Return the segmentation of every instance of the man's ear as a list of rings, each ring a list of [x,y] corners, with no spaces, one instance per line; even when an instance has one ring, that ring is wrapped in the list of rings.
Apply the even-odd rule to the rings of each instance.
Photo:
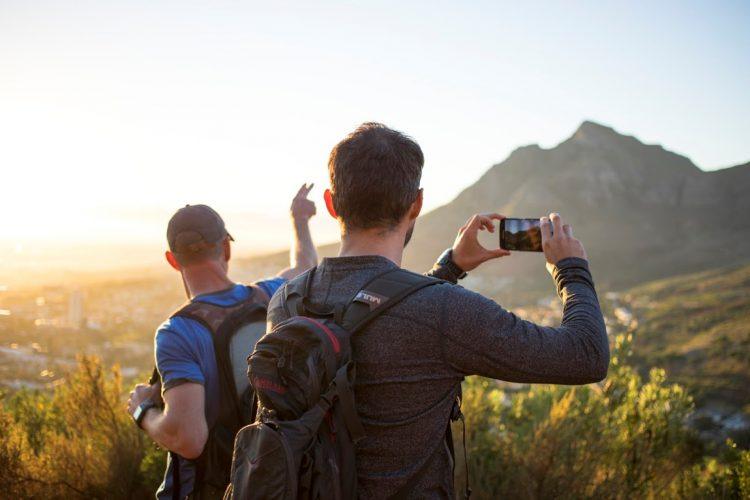
[[[224,257],[227,262],[230,260],[231,256],[231,242],[229,238],[230,237],[228,237],[224,239],[223,244]]]
[[[165,253],[165,256],[167,261],[170,265],[173,268],[178,271],[182,271],[182,267],[177,260],[175,255],[171,251],[167,250]]]
[[[328,212],[334,219],[338,219],[338,216],[335,210],[330,189],[326,189],[324,192],[324,199],[326,207]]]
[[[423,190],[421,187],[415,200],[412,204],[409,211],[409,219],[412,220],[416,219],[419,215],[421,211],[423,203]]]

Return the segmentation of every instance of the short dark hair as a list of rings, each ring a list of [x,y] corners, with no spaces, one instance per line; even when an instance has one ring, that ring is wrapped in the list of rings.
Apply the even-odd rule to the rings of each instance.
[[[347,229],[392,228],[403,218],[418,195],[424,158],[421,148],[413,139],[380,123],[369,122],[361,125],[333,148],[330,154],[328,163],[334,209]]]

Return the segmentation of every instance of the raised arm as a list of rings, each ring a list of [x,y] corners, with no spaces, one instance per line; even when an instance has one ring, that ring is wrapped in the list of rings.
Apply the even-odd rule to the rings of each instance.
[[[542,236],[547,266],[555,282],[558,294],[563,302],[563,315],[560,327],[545,327],[519,318],[493,301],[473,292],[455,287],[446,287],[445,292],[451,295],[442,302],[447,304],[440,322],[444,359],[461,374],[477,374],[508,381],[530,383],[584,384],[598,381],[606,377],[609,361],[609,348],[606,330],[583,246],[573,237],[571,228],[563,223],[558,214],[552,214],[552,221],[542,218]],[[554,237],[551,229],[554,224]]]
[[[303,184],[294,198],[290,209],[293,226],[293,240],[290,252],[290,267],[279,272],[278,276],[288,279],[292,279],[306,270],[318,264],[318,255],[310,233],[309,221],[316,213],[315,203],[307,198],[308,194],[315,184]]]

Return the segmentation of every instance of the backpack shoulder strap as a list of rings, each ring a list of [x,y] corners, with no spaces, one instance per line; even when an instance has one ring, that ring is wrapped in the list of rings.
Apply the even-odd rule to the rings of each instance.
[[[235,304],[227,306],[218,305],[198,300],[188,302],[176,311],[170,315],[170,318],[179,317],[191,319],[200,323],[208,329],[212,334],[216,334],[224,321],[238,310],[250,308],[254,306],[260,306],[267,307],[270,299],[261,287],[253,285],[246,286],[249,294],[247,298]]]
[[[343,313],[342,326],[352,334],[360,330],[377,317],[413,293],[423,288],[445,282],[445,281],[414,273],[403,269],[397,269],[378,275],[360,289],[347,306]]]
[[[187,301],[172,313],[169,315],[169,319],[176,317],[183,317],[183,311],[189,312],[193,303],[191,301]],[[149,385],[152,385],[156,383],[162,383],[162,379],[157,366],[154,366],[152,374],[149,380]],[[200,319],[194,318],[191,316],[186,316],[192,319],[196,319],[196,321],[199,321],[202,325],[210,330],[210,326]]]
[[[245,285],[249,292],[249,297],[243,302],[248,302],[261,305],[268,306],[271,297],[260,287],[254,284],[249,285]]]
[[[282,292],[283,296],[282,304],[285,312],[288,318],[295,316],[301,316],[305,315],[306,309],[305,304],[317,266],[315,266],[289,281],[285,284]]]
[[[193,320],[199,322],[209,330],[213,335],[218,330],[228,313],[227,308],[205,302],[195,301],[186,304],[170,316],[170,318],[179,317]]]
[[[181,306],[169,316],[169,318],[180,317],[191,319],[200,323],[211,332],[213,338],[218,331],[225,319],[237,309],[248,309],[253,306],[257,306],[267,307],[270,299],[264,291],[259,287],[255,285],[246,285],[249,292],[248,298],[237,305],[225,307],[198,301],[188,301]],[[162,381],[157,368],[154,367],[149,383],[150,385]]]

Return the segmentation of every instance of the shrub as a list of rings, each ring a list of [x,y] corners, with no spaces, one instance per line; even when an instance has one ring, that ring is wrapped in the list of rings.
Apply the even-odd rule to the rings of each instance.
[[[621,336],[616,339],[609,376],[603,383],[579,387],[537,385],[514,391],[495,381],[474,377],[465,382],[463,407],[466,417],[471,485],[477,498],[630,498],[750,498],[750,453],[729,442],[719,457],[702,456],[703,450],[684,423],[692,410],[692,400],[680,386],[667,383],[663,370],[653,368],[645,381],[628,364],[631,337]],[[135,427],[125,412],[120,372],[115,368],[108,374],[96,357],[80,357],[77,369],[53,393],[21,391],[10,397],[2,397],[0,409],[0,490],[4,498],[151,498],[163,475],[165,454]],[[457,452],[457,492],[463,491],[463,457]],[[457,451],[462,448],[460,427],[454,429]]]
[[[0,475],[0,486],[11,489],[22,497],[61,498],[81,497],[90,498],[133,498],[153,495],[155,489],[153,469],[155,465],[143,467],[144,457],[149,456],[152,464],[156,462],[152,452],[147,456],[147,438],[135,427],[125,411],[119,370],[114,367],[109,377],[97,358],[84,356],[79,358],[77,369],[68,376],[66,382],[56,388],[52,394],[24,391],[8,399],[0,416],[5,430],[0,439],[0,462],[3,466]]]
[[[684,423],[692,409],[692,400],[680,386],[666,384],[664,370],[652,369],[647,382],[626,364],[630,342],[630,336],[619,336],[616,342],[609,376],[603,383],[580,387],[538,385],[516,392],[509,392],[496,382],[478,378],[469,378],[464,387],[464,408],[467,424],[471,485],[478,498],[563,498],[596,497],[612,498],[652,496],[666,491],[680,474],[700,456],[701,448]]]

